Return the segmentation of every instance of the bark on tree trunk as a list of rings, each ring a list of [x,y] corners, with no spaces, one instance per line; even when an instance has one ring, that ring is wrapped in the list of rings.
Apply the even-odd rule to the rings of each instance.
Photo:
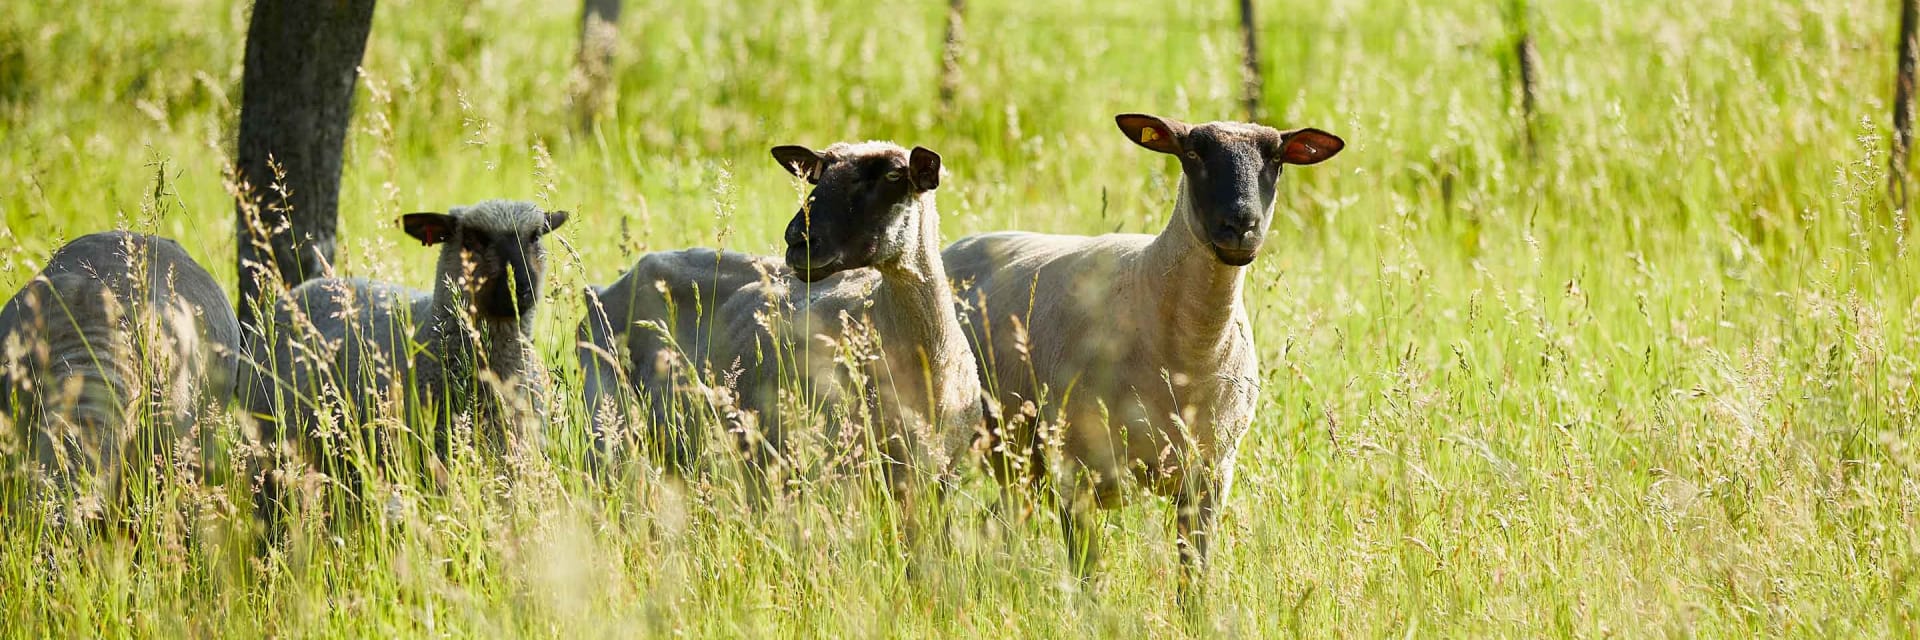
[[[942,60],[942,71],[939,92],[940,101],[943,109],[951,109],[958,88],[961,51],[961,43],[963,36],[965,0],[948,0],[948,10]]]
[[[1263,89],[1264,84],[1261,73],[1256,37],[1257,27],[1252,0],[1239,0],[1239,7],[1242,24],[1241,29],[1244,43],[1243,77],[1245,106],[1249,120],[1257,121],[1264,117],[1262,102]]]
[[[1531,36],[1529,7],[1526,0],[1515,0],[1513,10],[1518,32],[1515,42],[1515,56],[1520,84],[1522,113],[1523,140],[1529,159],[1535,156],[1535,129],[1537,69],[1537,53]]]
[[[1890,155],[1889,192],[1896,208],[1905,208],[1907,197],[1907,174],[1912,137],[1912,124],[1915,107],[1916,64],[1920,61],[1920,43],[1916,43],[1916,29],[1920,20],[1920,0],[1901,0],[1900,37],[1893,120],[1894,127],[1892,149]]]
[[[590,129],[597,115],[604,111],[612,81],[612,64],[618,32],[618,24],[622,11],[622,0],[584,0],[579,35],[579,46],[576,56],[576,73],[572,92],[580,130]]]
[[[239,317],[244,332],[255,331],[262,288],[291,286],[319,274],[332,262],[342,158],[357,77],[373,15],[375,0],[256,0],[250,20],[244,57],[242,99],[236,155]]]

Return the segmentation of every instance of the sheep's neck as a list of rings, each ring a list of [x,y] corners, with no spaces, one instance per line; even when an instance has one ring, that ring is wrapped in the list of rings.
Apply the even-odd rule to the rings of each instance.
[[[882,339],[892,349],[906,348],[927,359],[923,364],[934,377],[927,382],[936,394],[950,386],[941,376],[952,369],[956,361],[972,359],[954,309],[955,303],[941,255],[941,241],[932,193],[926,193],[917,206],[914,237],[898,260],[875,266],[882,278],[873,295],[875,308],[893,309],[897,312],[874,318]],[[917,368],[923,365],[917,362],[910,365]],[[940,407],[945,412],[955,407]]]
[[[466,314],[459,311],[462,307],[449,291],[436,292],[433,317],[423,325],[417,340],[422,344],[431,346],[444,361],[449,374],[469,375],[484,370],[500,374],[503,379],[522,371],[532,345],[530,317],[501,319],[481,318],[467,309]],[[453,371],[455,363],[466,371]]]
[[[1167,339],[1177,341],[1176,352],[1191,354],[1210,353],[1232,337],[1235,312],[1240,306],[1240,294],[1246,268],[1228,265],[1220,261],[1209,246],[1199,239],[1200,233],[1192,227],[1192,197],[1184,175],[1178,187],[1174,209],[1168,225],[1149,245],[1143,256],[1136,276],[1143,300],[1162,322],[1159,326],[1171,329],[1164,334]]]
[[[443,426],[449,425],[453,416],[474,411],[476,419],[490,425],[497,424],[504,399],[482,382],[481,372],[489,372],[512,388],[524,389],[530,381],[525,379],[534,358],[531,336],[531,317],[500,319],[477,318],[472,314],[459,311],[462,307],[449,291],[439,291],[433,302],[432,315],[418,330],[415,340],[428,349],[416,356],[415,372],[422,383],[430,388],[429,395],[438,395],[441,409],[438,422]]]

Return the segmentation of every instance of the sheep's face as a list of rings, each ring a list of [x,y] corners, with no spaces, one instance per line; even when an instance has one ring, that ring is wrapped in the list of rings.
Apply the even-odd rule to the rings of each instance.
[[[1188,225],[1197,240],[1209,246],[1218,260],[1233,267],[1252,263],[1263,243],[1270,222],[1277,181],[1284,164],[1311,165],[1332,157],[1342,149],[1345,142],[1329,133],[1311,128],[1282,131],[1262,125],[1233,122],[1216,122],[1196,125],[1145,114],[1122,114],[1115,118],[1120,128],[1135,144],[1179,158],[1188,189]]]
[[[469,207],[452,209],[447,213],[412,213],[402,217],[404,231],[428,246],[443,244],[438,276],[444,280],[435,286],[449,286],[477,317],[496,320],[517,319],[530,312],[537,301],[546,269],[543,237],[563,225],[569,214],[563,211],[547,213],[527,202],[489,201]]]
[[[815,185],[786,230],[786,263],[803,279],[811,283],[845,270],[884,265],[903,256],[907,244],[916,240],[919,199],[938,186],[941,160],[937,153],[919,146],[909,151],[891,143],[869,142],[857,144],[839,143],[820,153],[794,144],[771,149],[776,160],[795,175]]]

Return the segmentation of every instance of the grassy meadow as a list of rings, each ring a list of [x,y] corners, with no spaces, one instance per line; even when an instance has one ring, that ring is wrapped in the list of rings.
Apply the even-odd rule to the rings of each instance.
[[[1111,115],[1139,110],[1196,122],[1241,117],[1235,3],[969,0],[961,88],[950,111],[937,102],[945,2],[627,0],[615,61],[617,97],[594,129],[578,130],[569,97],[579,7],[569,2],[382,0],[367,50],[342,185],[339,272],[427,286],[435,256],[398,231],[397,215],[504,196],[574,212],[553,253],[539,339],[567,404],[549,429],[548,460],[507,483],[485,472],[361,528],[309,522],[299,543],[269,563],[251,557],[248,483],[237,445],[203,485],[164,488],[197,531],[73,541],[11,517],[0,534],[0,634],[9,637],[293,636],[1208,637],[1912,636],[1920,633],[1920,388],[1920,236],[1885,197],[1897,16],[1893,2],[1579,1],[1537,3],[1530,20],[1541,60],[1535,147],[1524,145],[1506,1],[1273,0],[1259,3],[1270,125],[1323,127],[1349,142],[1338,158],[1285,173],[1267,248],[1248,274],[1246,297],[1263,363],[1264,393],[1215,550],[1207,609],[1190,620],[1172,605],[1178,568],[1168,504],[1145,496],[1107,520],[1105,571],[1090,591],[1073,587],[1052,513],[993,507],[998,488],[976,468],[950,504],[954,545],[910,578],[883,500],[852,484],[813,489],[768,514],[751,514],[724,478],[676,491],[642,467],[611,486],[588,479],[572,342],[582,284],[610,282],[645,251],[704,245],[773,253],[800,193],[766,153],[769,146],[883,138],[940,151],[948,173],[938,192],[946,239],[989,230],[1158,233],[1169,213],[1177,165],[1121,139]],[[15,292],[63,242],[120,226],[177,238],[232,290],[234,208],[225,182],[236,126],[248,3],[215,0],[4,2],[0,42],[0,291]],[[12,474],[22,446],[11,428],[0,439]]]

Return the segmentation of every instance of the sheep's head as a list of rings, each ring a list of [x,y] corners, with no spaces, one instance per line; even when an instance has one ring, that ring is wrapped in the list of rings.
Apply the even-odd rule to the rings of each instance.
[[[815,186],[786,230],[786,262],[803,280],[816,281],[846,270],[881,265],[900,258],[909,243],[916,241],[920,199],[938,186],[942,161],[937,153],[919,146],[910,151],[887,142],[839,143],[819,152],[795,144],[772,148],[773,157],[784,167]]]
[[[540,239],[561,226],[568,218],[567,211],[543,212],[529,202],[490,200],[467,207],[454,207],[446,213],[413,213],[403,216],[401,222],[405,232],[429,246],[443,244],[436,285],[449,285],[477,316],[492,319],[516,319],[530,312],[538,299],[545,270],[545,250]]]
[[[1263,243],[1270,222],[1277,181],[1283,164],[1310,165],[1329,159],[1341,151],[1345,142],[1332,134],[1311,128],[1283,131],[1257,124],[1234,122],[1214,122],[1196,125],[1145,114],[1120,114],[1115,121],[1129,140],[1148,149],[1176,156],[1180,161],[1188,189],[1189,228],[1200,242],[1207,244],[1220,262],[1237,267],[1251,263]]]

